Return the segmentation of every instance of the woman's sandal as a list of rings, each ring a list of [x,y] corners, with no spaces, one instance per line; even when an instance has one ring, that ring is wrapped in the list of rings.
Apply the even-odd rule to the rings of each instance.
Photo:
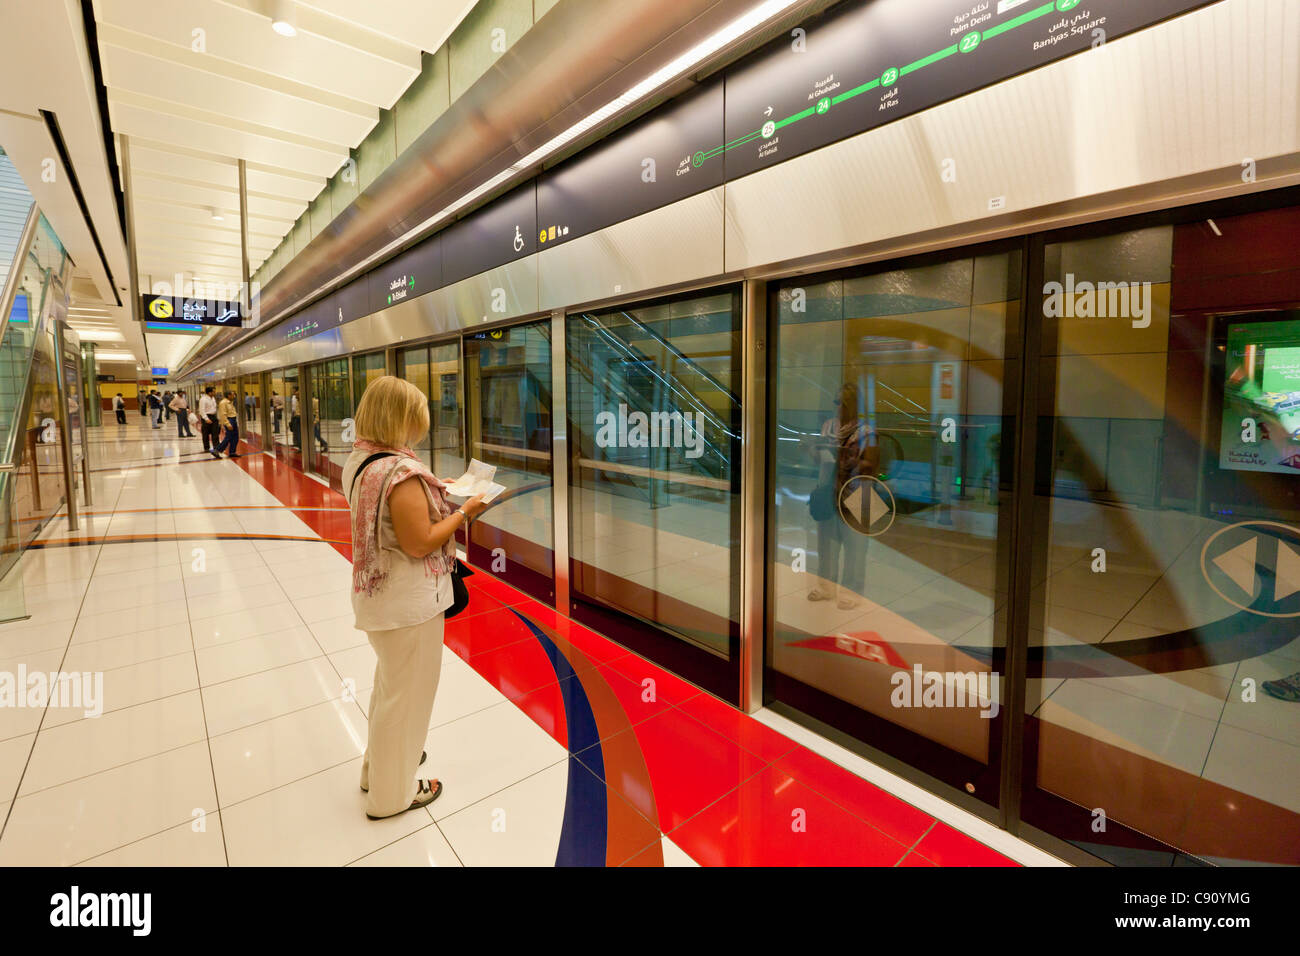
[[[422,766],[425,762],[427,758],[427,751],[422,751],[422,755],[419,762],[419,766]],[[361,787],[362,792],[368,792],[368,787]]]
[[[422,780],[417,780],[417,794],[410,806],[405,810],[412,810],[426,807],[439,797],[443,789],[441,781]],[[391,816],[395,816],[405,811],[383,816],[376,816],[366,813],[367,817],[372,820],[384,819]]]

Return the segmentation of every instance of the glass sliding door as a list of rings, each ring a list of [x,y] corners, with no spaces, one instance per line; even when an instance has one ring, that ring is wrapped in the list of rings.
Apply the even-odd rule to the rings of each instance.
[[[315,364],[311,370],[312,404],[311,408],[312,428],[311,453],[312,471],[326,479],[335,490],[342,490],[341,483],[342,467],[352,450],[352,443],[344,440],[344,421],[354,413],[347,358],[341,358]]]
[[[384,352],[376,352],[363,355],[353,356],[351,360],[352,376],[352,400],[354,409],[358,404],[367,386],[376,379],[386,374],[386,364]]]
[[[416,442],[413,449],[440,478],[452,480],[465,472],[466,464],[460,383],[460,344],[459,340],[448,343],[411,347],[397,354],[397,374],[416,386],[427,397],[430,417],[430,431]],[[457,540],[464,547],[465,537],[463,528],[457,530]]]
[[[998,804],[1003,660],[1006,648],[1013,404],[1019,389],[1007,380],[1019,324],[1022,254],[1018,245],[833,275],[804,277],[781,284],[773,294],[774,350],[769,385],[773,407],[768,589],[773,599],[764,678],[767,697],[830,724],[991,806]]]
[[[465,388],[470,456],[497,467],[496,481],[507,488],[471,526],[469,559],[549,604],[554,602],[554,571],[552,497],[551,349],[549,321],[474,334],[465,339]]]
[[[432,469],[437,476],[453,479],[464,473],[468,460],[465,453],[460,367],[460,341],[431,346],[429,350],[429,391],[430,406]]]
[[[252,447],[266,447],[263,441],[261,415],[264,402],[261,392],[261,375],[250,375],[242,377],[241,394],[242,409],[244,421],[244,435]]]
[[[302,458],[301,413],[304,397],[300,394],[299,383],[299,371],[297,367],[289,367],[275,371],[273,378],[273,391],[277,392],[281,399],[278,431],[276,435],[276,452],[278,457],[297,468],[302,468]]]
[[[427,346],[418,346],[401,350],[397,356],[397,372],[398,376],[415,385],[428,400],[431,425],[430,431],[412,443],[412,449],[435,473],[439,474],[432,464],[431,443],[432,423],[434,415],[434,405],[430,389],[429,362],[429,350]],[[443,477],[455,477],[450,475],[439,475]]]
[[[397,354],[398,375],[415,385],[429,399],[430,429],[413,447],[437,476],[444,478],[456,478],[465,471],[464,441],[461,411],[459,361],[460,342],[454,342],[409,348]]]
[[[278,369],[269,374],[271,394],[268,399],[269,404],[271,439],[277,457],[283,458],[287,449],[288,403],[286,395],[284,369]]]
[[[567,397],[572,456],[569,465],[571,583],[575,616],[727,699],[737,700],[740,574],[740,311],[737,293],[728,291],[605,311],[570,315],[566,324]]]
[[[1035,309],[1043,321],[1033,561],[1022,807],[1025,822],[1118,865],[1300,864],[1300,545],[1300,373],[1300,276],[1291,239],[1300,232],[1300,208],[1106,233],[1102,226],[1045,244],[1041,295],[1035,282]]]

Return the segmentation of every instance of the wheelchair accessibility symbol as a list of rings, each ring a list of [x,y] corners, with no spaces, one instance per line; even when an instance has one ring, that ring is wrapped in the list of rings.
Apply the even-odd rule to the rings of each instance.
[[[884,482],[869,476],[856,476],[847,480],[841,488],[838,498],[838,509],[841,517],[850,528],[861,534],[873,537],[884,534],[893,524],[896,512],[896,503],[892,492]]]
[[[1300,529],[1275,522],[1259,520],[1244,522],[1221,529],[1207,540],[1201,552],[1201,571],[1206,581],[1217,595],[1234,607],[1262,617],[1277,618],[1300,617]]]

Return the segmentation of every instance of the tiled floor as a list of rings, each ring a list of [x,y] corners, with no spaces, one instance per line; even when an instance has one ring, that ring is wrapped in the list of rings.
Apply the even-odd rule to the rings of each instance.
[[[745,715],[486,574],[473,577],[470,610],[447,624],[442,678],[428,734],[429,772],[443,780],[446,791],[431,807],[374,823],[364,816],[358,779],[375,658],[364,635],[352,627],[346,516],[340,496],[264,454],[218,463],[195,451],[200,443],[133,423],[98,427],[93,500],[76,532],[56,519],[21,562],[30,620],[0,625],[0,671],[102,673],[101,716],[70,706],[0,708],[0,864],[181,865],[554,865],[1013,865],[1010,859],[830,761],[764,722]]]

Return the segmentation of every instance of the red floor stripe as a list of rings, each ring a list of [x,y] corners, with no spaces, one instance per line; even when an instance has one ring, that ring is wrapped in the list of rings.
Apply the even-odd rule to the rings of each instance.
[[[639,751],[652,744],[646,727],[694,737],[693,725],[709,736],[709,746],[730,752],[749,766],[766,767],[761,775],[743,781],[705,811],[667,826],[678,840],[694,848],[697,859],[721,865],[757,865],[825,863],[916,866],[933,865],[1014,866],[1015,862],[785,737],[756,719],[708,695],[629,651],[609,666],[642,688],[648,680],[661,690],[670,712],[633,724],[619,736],[637,734]],[[277,459],[264,455],[239,459],[237,465],[351,560],[350,521],[343,513],[304,509],[347,507],[343,496]],[[498,611],[479,609],[449,627],[452,647],[495,686],[527,687],[537,683],[536,664],[520,642],[475,641],[469,636],[481,628],[499,627]],[[537,603],[477,566],[468,586],[481,604],[519,605],[516,610],[547,621],[540,625],[564,646],[575,640],[608,644],[608,640],[551,608],[528,607]],[[674,755],[672,761],[649,760],[655,789],[675,797],[698,776],[701,767],[691,754]],[[785,839],[791,825],[788,804],[801,791],[804,803],[815,803],[819,817],[837,825],[803,833],[800,840]],[[554,723],[558,716],[531,712],[515,701],[534,721]],[[590,670],[574,660],[579,680]],[[738,820],[749,832],[736,834]],[[557,696],[550,706],[563,707]],[[786,792],[792,784],[803,789]]]

